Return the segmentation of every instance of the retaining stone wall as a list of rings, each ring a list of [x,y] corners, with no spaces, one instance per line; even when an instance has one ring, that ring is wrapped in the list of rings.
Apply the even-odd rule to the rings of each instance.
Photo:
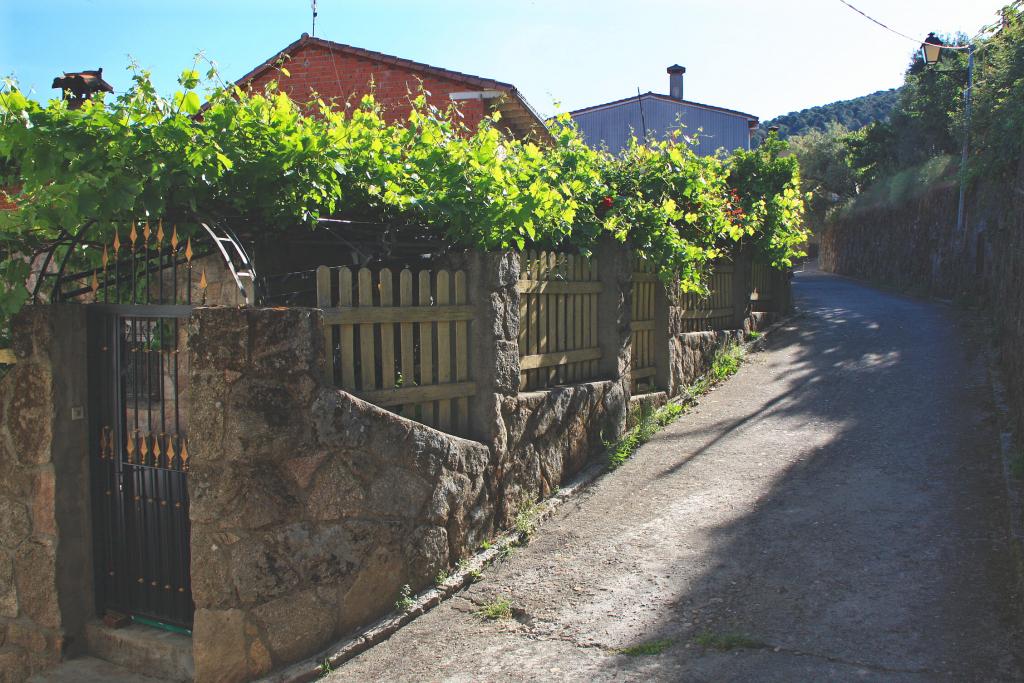
[[[999,355],[1018,434],[1024,432],[1024,296],[1020,295],[1024,288],[1024,157],[1012,178],[980,179],[967,195],[964,231],[958,234],[956,226],[958,186],[940,185],[911,200],[895,206],[859,210],[829,224],[821,236],[820,265],[823,270],[889,285],[919,295],[947,298],[961,297],[982,307],[995,321]]]

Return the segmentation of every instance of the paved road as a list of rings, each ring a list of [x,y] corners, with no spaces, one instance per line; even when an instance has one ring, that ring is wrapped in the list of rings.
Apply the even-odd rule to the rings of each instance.
[[[557,512],[529,545],[486,574],[484,580],[339,669],[328,681],[408,680],[451,681],[549,680],[780,681],[984,681],[1021,679],[1013,590],[1002,519],[1003,499],[997,468],[997,446],[982,362],[947,308],[885,293],[845,280],[811,272],[798,275],[796,294],[803,317],[771,338],[766,351],[751,356],[735,379],[710,394],[696,411],[662,432],[627,464]],[[499,598],[512,600],[516,618],[490,622],[477,615],[479,606]],[[624,655],[622,649],[655,640],[670,641],[658,655]]]

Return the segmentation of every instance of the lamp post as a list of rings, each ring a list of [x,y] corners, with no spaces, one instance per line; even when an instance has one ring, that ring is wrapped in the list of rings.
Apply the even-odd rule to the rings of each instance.
[[[964,210],[967,160],[969,149],[969,137],[972,101],[975,44],[969,43],[967,47],[968,56],[967,81],[964,93],[964,126],[962,150],[960,169],[960,180],[957,221],[957,232],[962,235],[964,231]],[[922,56],[927,66],[935,66],[940,59],[944,44],[934,33],[930,33],[921,46]]]

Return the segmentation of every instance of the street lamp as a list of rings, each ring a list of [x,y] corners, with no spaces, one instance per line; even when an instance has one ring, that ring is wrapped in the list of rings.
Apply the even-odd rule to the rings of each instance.
[[[974,62],[975,45],[971,43],[966,46],[968,55],[967,76],[967,81],[964,93],[964,127],[962,153],[960,167],[960,181],[957,223],[958,234],[964,234],[964,208],[967,160],[969,148],[969,134],[971,114]],[[930,33],[921,46],[922,56],[928,66],[933,66],[938,63],[942,49],[955,49],[945,47],[943,42],[934,33]]]
[[[934,33],[930,33],[921,46],[922,55],[925,62],[928,66],[934,66],[940,59],[943,42]]]

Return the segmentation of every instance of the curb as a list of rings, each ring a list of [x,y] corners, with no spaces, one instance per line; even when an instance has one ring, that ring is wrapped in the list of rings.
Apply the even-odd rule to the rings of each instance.
[[[388,639],[403,627],[477,581],[481,572],[499,559],[507,549],[525,545],[529,537],[520,531],[505,532],[493,541],[491,547],[470,557],[442,583],[415,596],[412,605],[402,613],[392,612],[358,633],[316,655],[258,680],[259,683],[305,683],[318,680],[353,658]],[[561,505],[584,491],[609,471],[603,459],[596,458],[550,497],[538,503],[532,516],[533,525],[538,526],[552,516]],[[765,328],[758,338],[740,344],[746,353],[762,351],[768,337],[782,327],[804,316],[803,312],[796,310]],[[668,400],[688,400],[696,406],[700,398],[681,394]]]

